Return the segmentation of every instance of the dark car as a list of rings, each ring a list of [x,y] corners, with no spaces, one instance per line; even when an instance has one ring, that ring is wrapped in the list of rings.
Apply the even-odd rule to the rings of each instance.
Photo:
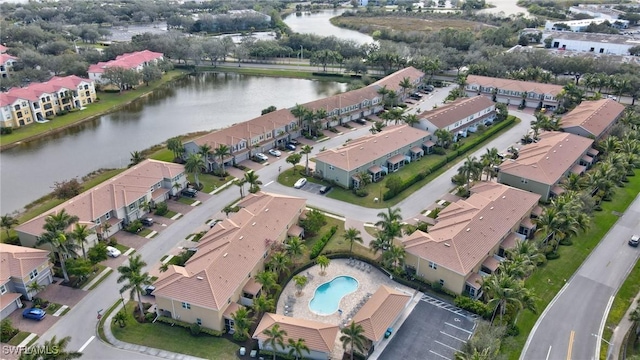
[[[152,218],[145,218],[141,219],[142,224],[146,226],[152,226],[154,223],[154,219]]]
[[[156,288],[152,285],[144,285],[142,288],[143,292],[144,290],[145,295],[149,296],[153,296],[152,293]]]
[[[629,245],[633,247],[638,247],[640,242],[640,235],[633,235],[629,241],[628,242]]]
[[[187,188],[183,190],[182,189],[181,193],[183,196],[190,197],[194,198],[197,194],[198,191],[195,189],[191,188]]]
[[[23,318],[25,318],[32,319],[40,321],[41,320],[46,316],[46,311],[39,308],[29,308],[22,311]]]
[[[320,194],[325,194],[329,192],[332,188],[331,186],[322,186],[320,189]]]
[[[413,93],[409,96],[413,99],[418,100],[422,99],[422,95],[421,95],[418,93]]]
[[[296,150],[296,145],[292,144],[293,143],[289,143],[284,147],[289,150],[294,151]]]

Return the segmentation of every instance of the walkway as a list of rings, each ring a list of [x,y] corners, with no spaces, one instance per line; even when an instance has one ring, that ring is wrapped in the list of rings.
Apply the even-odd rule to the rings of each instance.
[[[631,320],[629,320],[629,316],[638,305],[638,301],[640,300],[640,293],[638,293],[633,302],[618,325],[614,330],[610,343],[612,344],[608,352],[612,354],[612,360],[618,360],[620,352],[625,336],[630,330],[633,324]]]

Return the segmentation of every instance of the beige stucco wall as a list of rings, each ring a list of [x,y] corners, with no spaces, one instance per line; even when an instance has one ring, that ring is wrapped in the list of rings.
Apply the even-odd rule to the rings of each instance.
[[[512,175],[504,172],[498,172],[498,182],[502,184],[508,185],[519,189],[532,192],[541,195],[541,201],[548,201],[550,194],[551,186],[546,184],[541,183],[527,179],[527,183],[523,183],[521,180],[521,177]]]

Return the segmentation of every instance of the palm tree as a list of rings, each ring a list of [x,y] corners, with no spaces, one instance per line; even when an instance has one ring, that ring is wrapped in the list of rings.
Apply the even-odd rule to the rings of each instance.
[[[254,171],[250,171],[244,174],[244,181],[250,185],[249,190],[250,193],[255,193],[259,191],[260,191],[259,182],[258,177],[259,179],[259,175]]]
[[[281,330],[279,324],[275,324],[270,328],[263,330],[262,334],[266,335],[268,337],[264,340],[264,344],[272,348],[273,350],[273,359],[275,360],[276,358],[277,347],[280,346],[284,351],[284,338],[287,334],[286,330]]]
[[[486,348],[481,351],[478,351],[478,349],[473,349],[473,353],[470,354],[461,352],[456,352],[455,355],[455,360],[489,360],[492,358],[490,352],[490,348]]]
[[[185,169],[188,173],[192,173],[194,175],[194,179],[199,190],[201,187],[199,180],[199,174],[206,170],[206,164],[204,159],[201,154],[197,153],[191,153],[188,157],[185,164]]]
[[[343,239],[349,242],[350,246],[350,253],[353,253],[352,249],[353,247],[354,242],[363,243],[363,238],[359,235],[362,235],[360,231],[352,227],[348,228],[343,236]]]
[[[302,358],[302,352],[305,351],[309,354],[310,354],[310,350],[308,346],[305,344],[305,340],[301,338],[300,338],[296,341],[289,337],[288,341],[289,349],[290,347],[289,354],[291,356],[295,356],[296,360]]]
[[[378,94],[382,96],[381,102],[380,102],[384,107],[385,103],[385,99],[386,95],[388,95],[390,90],[387,89],[385,84],[384,86],[378,89],[377,92]]]
[[[118,267],[118,271],[120,275],[117,280],[117,283],[127,282],[120,290],[121,294],[130,289],[130,297],[133,301],[135,295],[137,295],[140,318],[144,317],[144,311],[141,298],[143,291],[143,287],[152,283],[151,278],[148,272],[142,272],[142,270],[147,264],[142,259],[141,255],[134,255],[129,258],[129,266],[123,265]]]
[[[389,242],[385,235],[382,231],[378,231],[376,236],[374,240],[370,242],[369,246],[371,251],[375,254],[374,255],[378,253],[379,251],[383,253],[387,248],[388,250]]]
[[[302,105],[296,104],[295,107],[290,110],[291,114],[298,118],[300,125],[302,125],[302,122],[309,110]]]
[[[466,182],[466,194],[469,194],[470,190],[470,184],[471,180],[477,178],[481,170],[481,164],[477,160],[475,156],[473,157],[467,156],[465,161],[462,166],[458,170],[458,174],[462,175]]]
[[[343,349],[347,350],[346,349],[348,345],[350,348],[350,352],[351,360],[353,360],[354,349],[356,349],[363,354],[365,351],[365,345],[368,341],[364,334],[364,329],[361,325],[351,322],[349,326],[342,329],[341,331],[342,335],[341,334],[340,340],[343,344]]]
[[[16,226],[19,222],[17,219],[8,214],[4,215],[0,218],[0,227],[1,227],[6,230],[7,238],[10,238],[10,231],[15,224]]]
[[[377,215],[380,220],[374,224],[378,227],[382,229],[385,234],[395,234],[394,236],[399,235],[398,230],[400,230],[395,227],[402,221],[401,211],[400,207],[392,209],[391,207],[388,207],[386,212],[379,212]]]
[[[513,259],[519,256],[523,256],[529,259],[532,263],[536,264],[540,264],[544,263],[545,259],[544,255],[541,253],[537,243],[533,241],[517,241],[515,247],[511,249],[507,250],[507,258]]]
[[[71,337],[65,337],[59,340],[57,338],[55,334],[50,340],[44,342],[43,346],[34,345],[29,348],[29,351],[23,351],[18,360],[37,360],[41,359],[52,360],[66,360],[79,358],[82,356],[82,352],[72,351],[66,351],[66,348],[71,340]],[[55,352],[51,350],[55,348]]]
[[[181,157],[184,152],[184,147],[180,138],[178,137],[172,137],[174,138],[170,138],[167,142],[167,148],[174,153],[174,160],[181,158]]]
[[[309,155],[313,149],[314,148],[308,145],[304,145],[301,149],[301,154],[304,154],[306,158],[305,171],[305,173],[308,177],[309,173]]]
[[[383,257],[383,262],[388,266],[395,268],[402,265],[404,261],[405,255],[405,249],[401,246],[391,245],[388,251],[384,252]]]
[[[453,138],[453,134],[448,130],[444,128],[439,129],[435,130],[434,135],[437,139],[438,145],[444,148],[448,148],[449,144],[452,140]]]
[[[114,315],[113,320],[118,323],[121,328],[125,327],[126,325],[127,316],[125,311],[124,310],[119,311]]]
[[[330,262],[330,259],[323,255],[321,255],[316,258],[316,262],[319,266],[321,270],[320,275],[325,275],[326,273],[325,269],[329,266]]]
[[[290,272],[290,268],[292,262],[289,256],[283,252],[279,251],[279,252],[274,253],[269,263],[269,268],[277,274],[283,273],[284,272],[287,276]]]
[[[228,155],[231,155],[230,149],[227,145],[223,144],[220,144],[214,151],[214,156],[218,158],[219,158],[220,164],[220,170],[221,168],[220,176],[224,176],[225,172],[224,157]]]
[[[177,181],[173,183],[172,188],[175,189],[175,197],[178,198],[179,198],[180,194],[180,190],[182,187],[182,185],[178,182]]]
[[[198,149],[198,153],[202,156],[206,163],[207,160],[208,162],[209,157],[212,153],[212,149],[210,145],[206,143],[204,144],[199,146]]]
[[[420,123],[420,118],[415,114],[408,114],[403,116],[403,121],[408,125],[411,127],[412,127],[417,124]]]
[[[32,281],[34,282],[29,283],[26,288],[27,288],[29,294],[34,293],[34,295],[41,291],[45,288],[44,286],[37,282],[37,280]]]
[[[491,323],[493,323],[496,313],[500,313],[501,322],[508,307],[513,307],[518,310],[526,307],[535,312],[535,305],[531,301],[533,297],[525,287],[522,281],[501,273],[497,273],[484,278],[482,288],[486,295],[489,299],[487,305],[494,308]]]
[[[241,198],[244,198],[244,185],[246,184],[246,180],[243,178],[241,179],[236,179],[234,182],[235,185],[239,187],[240,191]]]
[[[145,156],[140,152],[139,151],[135,151],[130,153],[131,159],[130,157],[130,162],[129,167],[135,166],[145,160]]]
[[[39,238],[36,243],[36,246],[40,246],[47,243],[52,249],[52,251],[58,255],[65,282],[69,282],[69,278],[66,267],[66,259],[74,254],[77,246],[71,239],[71,235],[65,231],[70,225],[78,221],[78,217],[68,214],[64,208],[60,212],[52,214],[46,217],[43,227],[45,231]]]
[[[85,244],[89,235],[93,234],[94,230],[90,229],[85,225],[76,224],[75,227],[71,233],[73,239],[75,239],[77,243],[82,247],[83,257],[86,261],[87,258],[85,248]]]
[[[249,331],[252,322],[248,314],[248,310],[244,307],[241,307],[232,314],[232,318],[234,322],[234,330],[235,328],[234,339],[240,341],[245,341],[249,336]]]
[[[267,294],[273,290],[277,291],[280,289],[280,285],[277,282],[277,277],[275,273],[271,271],[262,271],[257,273],[255,277],[255,281],[261,284]]]
[[[275,303],[274,299],[267,296],[263,294],[253,299],[253,309],[255,313],[255,318],[259,318],[262,313],[267,312],[273,311],[275,308]]]
[[[305,276],[301,275],[297,275],[293,277],[295,284],[295,285],[298,290],[297,294],[300,296],[302,294],[302,290],[307,283],[308,282],[308,278]]]
[[[585,182],[583,178],[578,174],[572,173],[570,173],[564,180],[561,185],[565,190],[570,191],[579,191],[583,189],[585,184]]]
[[[402,88],[402,91],[403,97],[406,96],[406,92],[408,88],[409,90],[413,86],[409,77],[404,77],[400,82],[398,85]]]
[[[289,239],[288,240],[285,247],[286,247],[286,251],[288,255],[295,259],[303,255],[304,251],[306,250],[306,246],[303,243],[299,237],[293,237]]]

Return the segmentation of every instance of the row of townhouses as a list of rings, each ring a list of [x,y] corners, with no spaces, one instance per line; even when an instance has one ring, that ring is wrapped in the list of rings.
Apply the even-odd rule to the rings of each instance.
[[[106,84],[107,80],[103,79],[102,76],[106,69],[111,68],[120,68],[132,70],[139,72],[146,66],[156,64],[164,58],[163,54],[146,50],[137,52],[127,53],[118,56],[113,60],[105,62],[100,62],[89,67],[88,72],[89,79],[99,84]]]
[[[469,75],[466,80],[465,91],[467,96],[485,95],[495,101],[509,105],[522,106],[532,108],[545,108],[550,110],[554,110],[558,107],[559,103],[557,96],[564,89],[560,85],[540,83],[517,80],[490,77],[474,75]]]

